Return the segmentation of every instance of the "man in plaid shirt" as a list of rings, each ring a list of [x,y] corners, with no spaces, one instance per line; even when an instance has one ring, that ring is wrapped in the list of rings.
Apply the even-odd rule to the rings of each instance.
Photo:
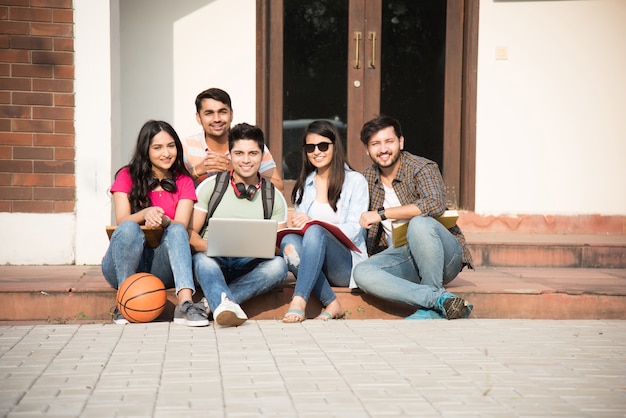
[[[463,299],[445,290],[444,286],[453,280],[465,265],[472,268],[472,259],[461,231],[456,225],[447,230],[437,219],[446,211],[445,185],[436,163],[403,150],[404,140],[400,124],[395,118],[380,116],[364,124],[360,138],[374,164],[362,171],[369,184],[370,201],[369,210],[361,215],[360,225],[367,229],[367,247],[370,258],[358,264],[353,273],[356,284],[365,292],[386,300],[405,303],[416,307],[417,311],[407,319],[445,318],[449,319],[466,318],[471,314],[472,305]],[[391,239],[392,219],[395,224],[408,222],[407,235],[407,244],[395,248]]]

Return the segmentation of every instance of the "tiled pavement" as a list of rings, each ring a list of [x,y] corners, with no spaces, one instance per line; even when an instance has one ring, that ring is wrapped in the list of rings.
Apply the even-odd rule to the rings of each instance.
[[[345,320],[324,322],[309,320],[301,324],[286,324],[273,320],[250,321],[238,328],[189,328],[165,322],[126,325],[94,324],[0,326],[0,416],[15,417],[53,416],[72,417],[381,417],[386,416],[443,417],[622,417],[626,416],[626,320],[569,320],[466,319],[453,321]]]

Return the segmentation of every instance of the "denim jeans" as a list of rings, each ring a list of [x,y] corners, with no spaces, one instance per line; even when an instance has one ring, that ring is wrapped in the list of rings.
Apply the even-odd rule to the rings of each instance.
[[[145,246],[146,238],[137,222],[128,221],[120,224],[112,234],[110,243],[102,263],[102,271],[105,278],[110,285],[117,289],[127,277],[138,272],[148,272],[158,277],[164,284],[166,288],[176,288],[176,293],[182,289],[189,288],[195,294],[195,289],[191,265],[191,254],[188,234],[184,226],[180,224],[173,224],[166,228],[159,246],[154,249]]]
[[[352,268],[352,252],[322,226],[312,225],[305,232],[303,236],[296,234],[288,234],[281,240],[280,249],[287,262],[288,269],[297,277],[294,295],[302,296],[307,302],[311,293],[318,298],[325,308],[337,298],[330,286],[349,287]],[[291,244],[296,249],[289,254],[285,255],[285,247]]]
[[[193,268],[196,279],[200,285],[211,309],[213,312],[220,304],[222,291],[230,301],[241,304],[255,296],[265,293],[283,282],[287,275],[287,267],[283,259],[279,256],[269,259],[228,257],[208,257],[203,251],[193,254]]]
[[[408,244],[398,248],[389,248],[358,264],[353,273],[357,285],[365,292],[386,300],[432,309],[436,307],[437,299],[446,292],[443,287],[455,278],[462,269],[462,248],[452,233],[432,217],[418,216],[410,219],[407,235]]]

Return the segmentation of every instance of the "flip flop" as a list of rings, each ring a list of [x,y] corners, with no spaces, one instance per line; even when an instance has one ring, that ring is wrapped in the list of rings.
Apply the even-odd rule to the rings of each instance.
[[[345,316],[345,312],[340,315],[334,316],[332,316],[329,312],[325,311],[323,311],[314,319],[319,320],[327,321],[333,319],[341,319]]]
[[[303,311],[302,310],[294,309],[289,309],[285,314],[282,320],[285,323],[299,323],[305,320],[305,315]],[[295,320],[287,319],[288,314],[289,315],[297,316]]]

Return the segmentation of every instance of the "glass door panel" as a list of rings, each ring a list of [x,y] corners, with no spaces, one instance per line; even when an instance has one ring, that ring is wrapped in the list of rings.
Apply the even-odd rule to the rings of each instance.
[[[284,54],[283,65],[283,174],[284,180],[297,179],[301,166],[301,145],[302,133],[310,121],[317,119],[330,119],[337,125],[345,141],[347,115],[347,85],[346,62],[348,55],[348,45],[346,40],[348,31],[348,0],[284,0],[284,18],[283,41]]]

